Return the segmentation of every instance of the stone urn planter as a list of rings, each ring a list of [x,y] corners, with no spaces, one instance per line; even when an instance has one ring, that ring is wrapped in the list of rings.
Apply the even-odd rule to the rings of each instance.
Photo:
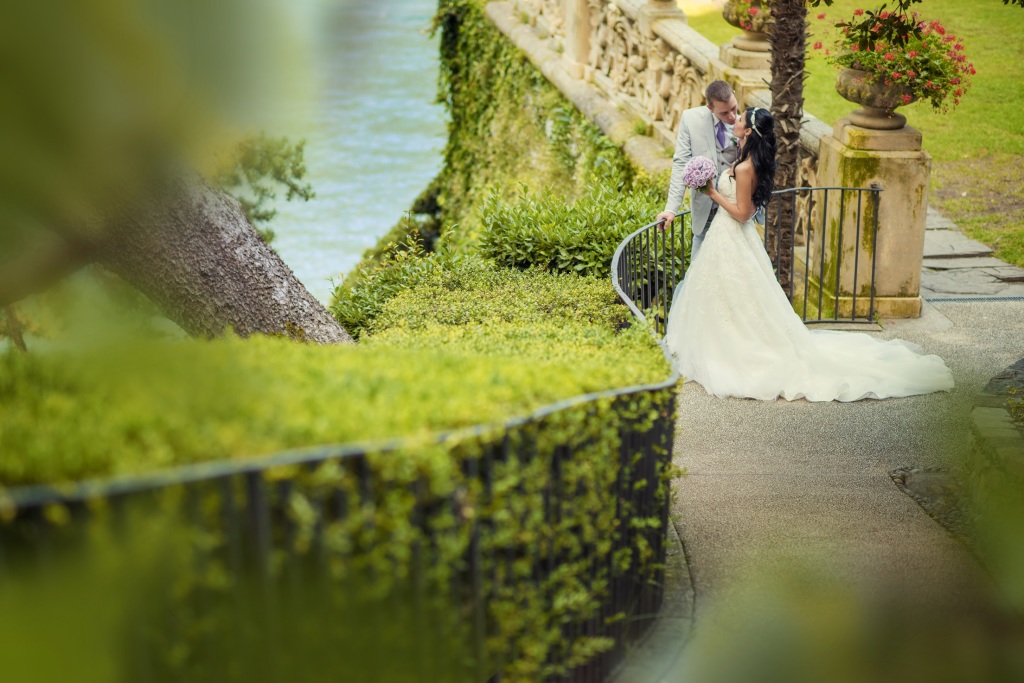
[[[739,49],[755,52],[770,52],[768,25],[769,14],[767,9],[762,6],[761,0],[728,0],[723,8],[723,17],[727,23],[742,30],[744,34],[733,37],[732,42],[733,46]]]
[[[882,83],[869,83],[869,73],[855,68],[843,68],[838,75],[836,83],[836,91],[847,100],[862,105],[861,109],[853,111],[849,116],[851,122],[861,127],[880,130],[895,130],[905,127],[906,117],[893,111],[898,107],[916,100],[917,96],[909,86],[897,84],[889,85]]]

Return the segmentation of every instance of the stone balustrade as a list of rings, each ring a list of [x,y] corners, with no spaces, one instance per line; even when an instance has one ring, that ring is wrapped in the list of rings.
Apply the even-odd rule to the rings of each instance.
[[[561,54],[564,70],[572,77],[592,84],[619,108],[635,119],[645,122],[653,138],[669,150],[673,148],[680,118],[684,110],[704,103],[704,90],[711,81],[721,79],[732,85],[742,106],[770,107],[771,97],[766,83],[771,80],[767,60],[763,57],[750,69],[750,55],[732,45],[717,46],[689,26],[682,11],[670,0],[513,0],[510,4],[520,19],[527,19],[537,35],[550,49]],[[801,184],[815,185],[818,152],[821,138],[831,132],[831,127],[805,113],[801,138],[803,150]]]

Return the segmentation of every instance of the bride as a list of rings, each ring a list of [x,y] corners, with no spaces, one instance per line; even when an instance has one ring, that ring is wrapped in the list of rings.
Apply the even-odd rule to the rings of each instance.
[[[720,208],[707,232],[699,257],[687,272],[671,306],[665,342],[679,360],[681,373],[718,397],[743,397],[767,400],[804,398],[810,401],[841,401],[908,396],[953,388],[952,373],[937,355],[924,355],[919,346],[900,340],[881,341],[863,333],[809,330],[799,318],[779,285],[752,218],[756,207],[767,205],[773,190],[776,145],[773,119],[768,110],[754,107],[739,116],[732,132],[741,148],[738,159],[729,171],[720,174],[717,189],[711,180],[703,190]]]

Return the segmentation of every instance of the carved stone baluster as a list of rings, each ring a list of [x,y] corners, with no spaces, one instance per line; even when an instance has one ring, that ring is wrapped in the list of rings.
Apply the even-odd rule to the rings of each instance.
[[[584,78],[587,74],[588,62],[594,64],[591,55],[591,33],[593,29],[591,13],[591,0],[562,0],[562,15],[565,19],[564,26],[564,50],[563,54],[568,72],[575,78]]]

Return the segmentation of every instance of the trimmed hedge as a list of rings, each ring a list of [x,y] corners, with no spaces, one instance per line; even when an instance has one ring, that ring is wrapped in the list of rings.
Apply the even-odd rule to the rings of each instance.
[[[380,439],[499,421],[578,394],[662,380],[669,368],[646,330],[615,331],[625,323],[626,308],[619,306],[606,283],[587,278],[495,270],[473,263],[450,271],[430,271],[428,282],[394,299],[375,324],[376,337],[354,349],[306,346],[275,338],[225,339],[76,353],[23,354],[9,351],[0,360],[0,486],[63,481],[152,470],[184,463],[248,456],[319,444]]]
[[[375,317],[380,314],[387,302],[401,292],[415,286],[431,273],[443,269],[446,261],[435,253],[425,253],[421,243],[414,238],[410,238],[404,245],[389,244],[382,248],[379,259],[366,260],[335,289],[329,308],[330,312],[354,339],[360,339]]]
[[[500,265],[515,268],[541,267],[553,272],[567,272],[602,277],[608,273],[613,254],[624,238],[637,229],[652,221],[662,202],[661,191],[646,187],[637,191],[623,192],[607,185],[598,185],[594,190],[571,202],[549,191],[533,194],[523,189],[514,201],[503,201],[496,193],[490,196],[484,210],[484,227],[480,242],[480,252]]]

